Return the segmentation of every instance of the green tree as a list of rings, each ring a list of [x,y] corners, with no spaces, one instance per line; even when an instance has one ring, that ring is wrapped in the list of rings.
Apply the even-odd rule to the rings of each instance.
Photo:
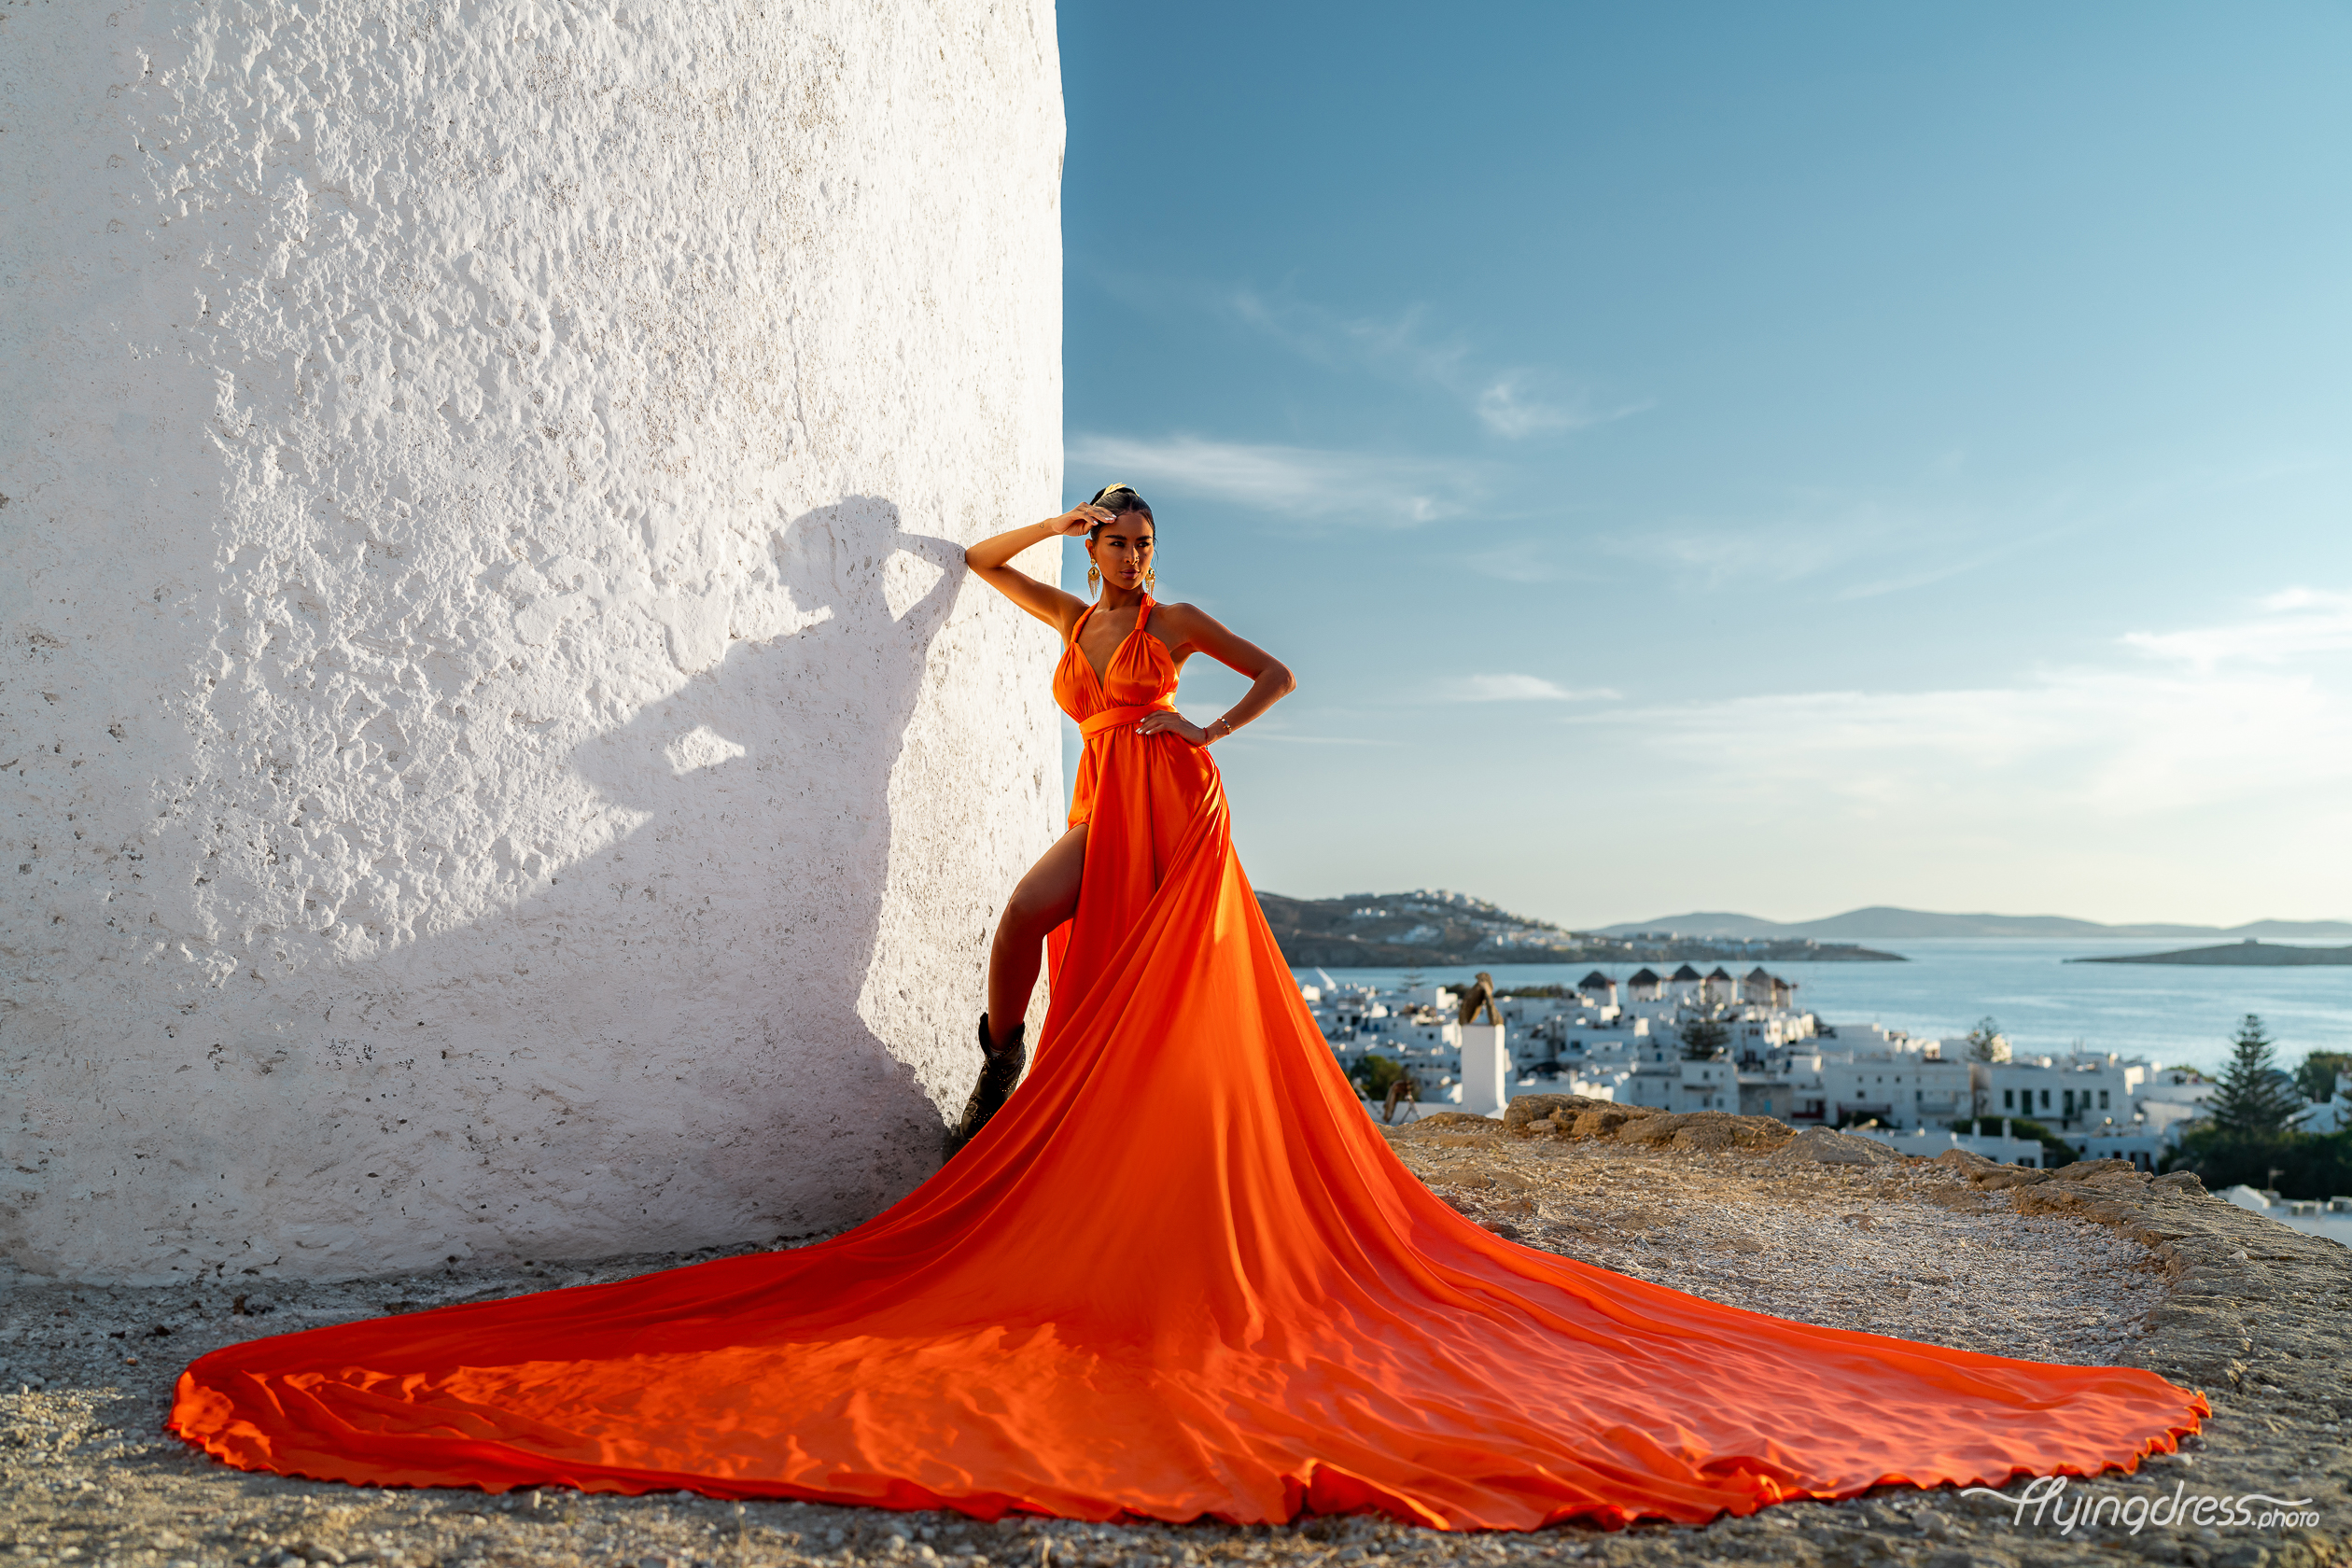
[[[2297,1087],[2308,1100],[2324,1101],[2333,1097],[2336,1075],[2352,1071],[2352,1053],[2333,1052],[2312,1052],[2307,1055],[2294,1074]]]
[[[2009,1059],[2009,1048],[1996,1019],[1987,1015],[1965,1037],[1967,1059],[1985,1062],[2006,1061]]]
[[[2210,1191],[2242,1183],[2259,1190],[2274,1188],[2289,1199],[2322,1199],[2352,1194],[2352,1131],[2319,1136],[2298,1133],[2248,1134],[2233,1132],[2208,1123],[2196,1126],[2184,1135],[2181,1147],[2166,1163],[2167,1169],[2193,1169]]]
[[[2272,1136],[2284,1130],[2289,1116],[2303,1106],[2301,1100],[2275,1065],[2275,1048],[2258,1015],[2247,1014],[2233,1038],[2233,1057],[2219,1080],[2219,1092],[2209,1105],[2213,1126],[2233,1134]]]
[[[1729,1030],[1724,1024],[1710,1018],[1701,1018],[1684,1024],[1679,1027],[1683,1059],[1699,1061],[1711,1060],[1723,1054],[1730,1037]]]
[[[1403,1068],[1395,1059],[1377,1055],[1368,1055],[1359,1060],[1352,1071],[1352,1075],[1365,1098],[1377,1101],[1383,1100],[1391,1085],[1403,1073]]]

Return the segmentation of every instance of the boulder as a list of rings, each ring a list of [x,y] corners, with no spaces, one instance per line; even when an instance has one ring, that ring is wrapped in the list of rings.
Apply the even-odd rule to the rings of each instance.
[[[1425,1114],[1395,1130],[1453,1131],[1458,1132],[1501,1132],[1505,1124],[1495,1119],[1463,1113],[1448,1111]]]
[[[2053,1180],[2103,1186],[2138,1186],[2146,1183],[2147,1177],[2129,1161],[2118,1158],[2080,1161],[2059,1169],[2052,1173]]]
[[[1581,1112],[1607,1110],[1645,1111],[1648,1108],[1617,1107],[1612,1102],[1574,1094],[1543,1094],[1516,1097],[1507,1106],[1503,1118],[1506,1130],[1519,1136],[1532,1136],[1539,1132],[1564,1130]]]
[[[1714,1152],[1735,1148],[1773,1149],[1789,1141],[1792,1130],[1773,1118],[1715,1111],[1682,1113],[1659,1113],[1630,1121],[1617,1127],[1615,1141],[1651,1146],[1663,1146]]]
[[[1994,1191],[2038,1183],[2049,1180],[2052,1172],[2031,1168],[1995,1164],[1983,1170],[1972,1171],[1968,1179],[1981,1189]]]
[[[1562,1135],[1577,1139],[1591,1139],[1611,1137],[1631,1122],[1661,1114],[1653,1108],[1607,1106],[1602,1109],[1578,1113],[1571,1122],[1563,1116],[1556,1123],[1561,1127]]]
[[[2155,1178],[2150,1184],[2153,1189],[2164,1190],[2201,1195],[2206,1191],[2200,1175],[2194,1170],[2178,1170]]]
[[[1811,1127],[1793,1137],[1769,1156],[1771,1163],[1785,1165],[1810,1163],[1865,1166],[1899,1164],[1903,1157],[1882,1143],[1823,1127]]]
[[[1971,1151],[1954,1147],[1946,1150],[1934,1156],[1932,1162],[1959,1169],[1966,1174],[1995,1168],[1998,1163]]]

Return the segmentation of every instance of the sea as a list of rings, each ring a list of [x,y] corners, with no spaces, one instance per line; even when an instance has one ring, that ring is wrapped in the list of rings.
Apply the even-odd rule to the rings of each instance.
[[[2066,963],[2067,959],[2163,950],[2161,941],[2104,939],[1932,939],[1868,945],[1903,957],[1907,962],[1767,961],[1764,967],[1796,985],[1796,1004],[1829,1024],[1871,1022],[1921,1038],[1957,1039],[1986,1016],[1995,1019],[2020,1057],[2079,1048],[2216,1071],[2230,1057],[2230,1040],[2244,1015],[2258,1014],[2289,1068],[2312,1050],[2352,1051],[2352,967],[2317,966],[2288,968]],[[1499,988],[1533,985],[1573,985],[1596,967],[1622,981],[1638,964],[1484,964]],[[1333,969],[1334,980],[1393,988],[1403,984],[1403,969]],[[1423,984],[1454,985],[1467,980],[1472,969],[1431,966],[1422,969]],[[1303,984],[1316,984],[1317,970],[1293,970]],[[1723,966],[1743,974],[1756,960]]]

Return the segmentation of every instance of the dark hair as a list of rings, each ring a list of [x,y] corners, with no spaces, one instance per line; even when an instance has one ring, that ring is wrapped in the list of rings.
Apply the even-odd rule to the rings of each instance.
[[[1114,483],[1098,491],[1088,504],[1108,510],[1116,516],[1139,511],[1156,527],[1151,506],[1130,486],[1123,483]],[[1088,530],[1088,539],[1094,539],[1099,532],[1100,524]]]

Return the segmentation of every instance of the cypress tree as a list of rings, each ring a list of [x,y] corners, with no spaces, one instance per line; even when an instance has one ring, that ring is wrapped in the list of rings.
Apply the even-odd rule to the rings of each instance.
[[[2285,1128],[2289,1117],[2302,1107],[2301,1099],[2276,1071],[2275,1048],[2259,1015],[2247,1014],[2233,1038],[2233,1058],[2219,1079],[2219,1091],[2209,1106],[2216,1127],[2239,1134],[2275,1135]]]
[[[2002,1034],[1996,1019],[1987,1015],[1965,1037],[1967,1059],[1985,1062],[2003,1062],[2010,1059],[2009,1043]]]
[[[1679,1028],[1683,1059],[1699,1061],[1711,1060],[1723,1054],[1730,1039],[1730,1032],[1725,1025],[1712,1019],[1701,1018],[1682,1024]]]

